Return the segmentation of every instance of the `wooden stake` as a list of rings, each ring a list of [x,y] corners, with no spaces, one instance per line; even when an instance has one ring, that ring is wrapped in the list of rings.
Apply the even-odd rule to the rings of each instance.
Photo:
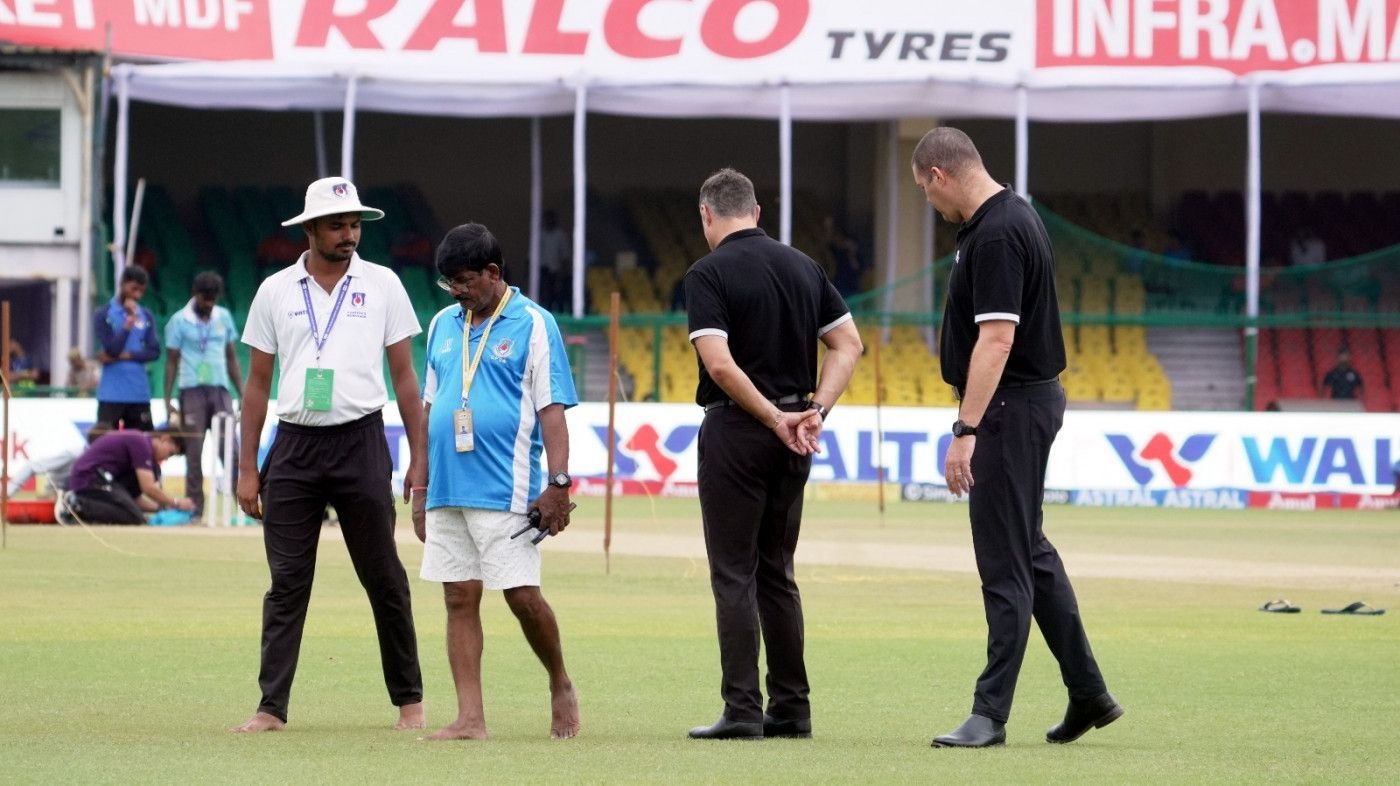
[[[619,325],[620,315],[620,293],[616,291],[611,293],[609,314],[608,409],[607,442],[607,469],[606,474],[604,535],[605,573],[610,574],[610,548],[612,532],[612,514],[616,440],[615,415],[618,384]]]
[[[875,445],[875,460],[877,471],[878,508],[883,526],[886,506],[885,501],[885,469],[883,461],[883,440],[882,417],[883,383],[881,356],[882,330],[875,334],[873,357],[875,368],[875,408],[876,422]]]
[[[0,397],[3,397],[3,417],[0,426],[3,430],[0,444],[3,448],[3,457],[0,457],[0,549],[7,549],[9,465],[9,457],[11,453],[10,404],[12,393],[9,383],[11,328],[10,301],[0,302],[0,389]]]

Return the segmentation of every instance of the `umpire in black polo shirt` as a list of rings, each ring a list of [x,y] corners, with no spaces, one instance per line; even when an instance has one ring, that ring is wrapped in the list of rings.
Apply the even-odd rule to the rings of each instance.
[[[766,736],[809,737],[811,733],[801,602],[794,575],[794,555],[800,528],[804,489],[824,419],[849,382],[863,346],[845,302],[817,264],[804,254],[767,236],[757,225],[759,212],[751,180],[730,168],[708,177],[700,191],[699,208],[706,240],[713,252],[692,265],[684,281],[690,336],[700,361],[696,402],[706,409],[698,440],[698,485],[719,637],[724,711],[715,724],[690,730],[692,739],[757,739]],[[758,668],[760,630],[766,647],[768,703],[765,713]],[[827,346],[818,385],[817,341]]]
[[[1047,732],[1047,741],[1065,744],[1120,717],[1124,712],[1108,692],[1082,626],[1076,598],[1057,551],[1042,533],[1043,489],[1051,447],[1063,421],[1067,398],[1057,378],[1066,365],[1055,283],[1054,257],[1046,230],[1029,203],[990,177],[971,138],[955,128],[939,127],[925,134],[911,157],[914,177],[930,204],[951,223],[960,223],[942,327],[940,354],[944,379],[956,388],[961,403],[944,467],[951,492],[969,495],[972,538],[988,626],[988,662],[976,685],[971,715],[957,730],[933,739],[933,747],[982,747],[1002,744],[1033,617],[1058,662],[1070,699],[1064,721]]]

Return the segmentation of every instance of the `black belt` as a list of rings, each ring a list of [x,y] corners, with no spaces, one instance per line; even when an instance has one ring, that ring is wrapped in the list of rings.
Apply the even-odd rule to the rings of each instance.
[[[773,399],[766,399],[771,403],[778,406],[793,404],[805,401],[806,397],[801,394],[793,394]],[[735,406],[738,403],[729,399],[722,399],[705,404],[703,408],[706,412],[719,407]]]
[[[1011,382],[1002,384],[997,387],[998,391],[1004,390],[1030,388],[1046,385],[1058,382],[1058,377],[1047,379],[1017,382]],[[952,386],[955,395],[958,400],[962,400],[965,393],[965,389],[957,386]]]

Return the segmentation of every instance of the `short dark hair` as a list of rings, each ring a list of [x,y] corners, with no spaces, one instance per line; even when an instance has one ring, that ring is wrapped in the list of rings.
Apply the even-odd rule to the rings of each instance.
[[[176,448],[177,455],[183,455],[185,452],[185,438],[183,433],[175,426],[167,424],[159,427],[149,433],[152,438],[159,437],[166,437],[170,438]]]
[[[464,271],[481,272],[490,264],[496,264],[505,278],[505,267],[499,242],[487,227],[479,223],[469,222],[451,229],[440,243],[436,251],[435,262],[438,272],[449,279]]]
[[[738,218],[751,216],[757,205],[753,183],[749,178],[733,168],[726,167],[710,175],[704,182],[700,190],[699,199],[700,204],[706,205],[714,215],[724,218]]]
[[[192,294],[200,295],[213,300],[217,300],[222,297],[224,289],[224,282],[221,276],[215,271],[204,271],[195,276],[192,285]]]
[[[972,167],[983,168],[982,159],[975,145],[966,133],[956,128],[942,125],[927,132],[918,143],[911,157],[912,166],[925,176],[932,167],[938,167],[956,178]]]
[[[119,284],[122,285],[132,282],[138,283],[142,285],[148,285],[149,281],[149,277],[145,269],[135,265],[130,265],[123,268],[121,275]]]

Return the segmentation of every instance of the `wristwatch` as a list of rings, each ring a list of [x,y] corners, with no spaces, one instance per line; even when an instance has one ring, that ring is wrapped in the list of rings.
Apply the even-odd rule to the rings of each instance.
[[[548,485],[567,489],[571,488],[572,482],[570,475],[564,472],[559,472],[550,476],[548,480]]]
[[[817,410],[822,420],[825,421],[828,415],[829,410],[814,399],[808,401],[808,410],[813,409]]]
[[[966,424],[963,420],[957,419],[953,424],[951,429],[952,433],[955,438],[966,436],[975,436],[977,432],[977,427]]]

